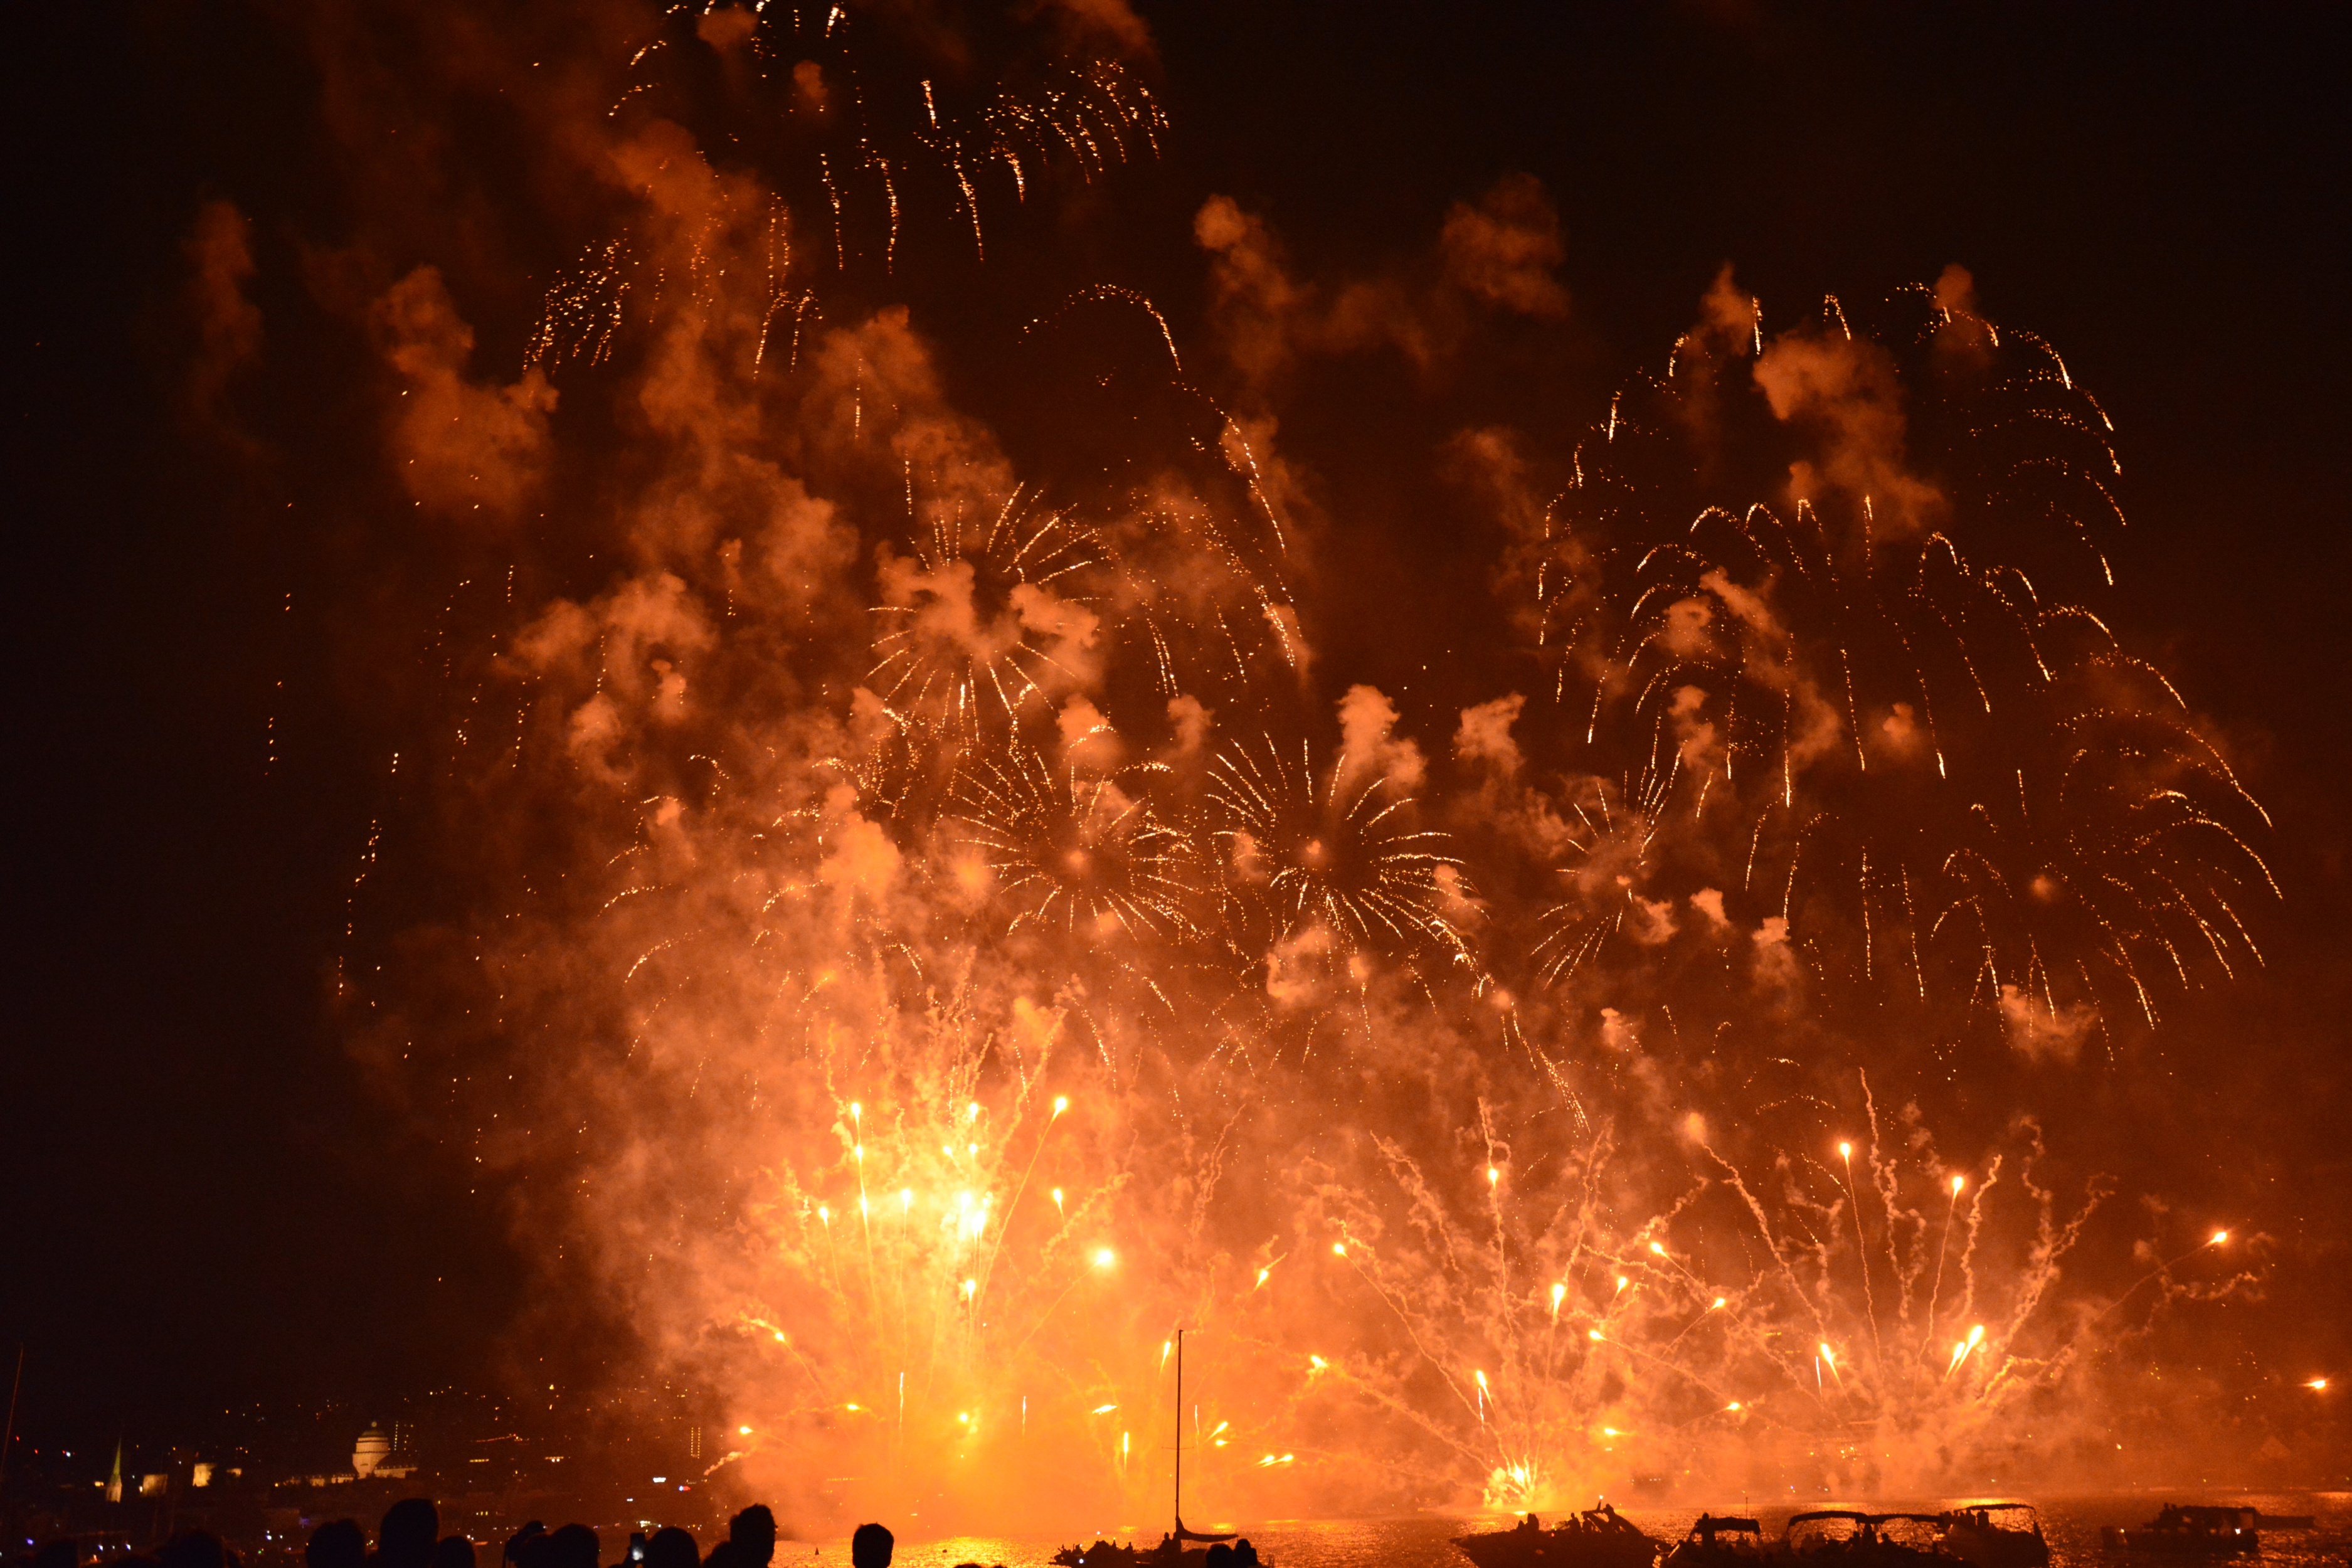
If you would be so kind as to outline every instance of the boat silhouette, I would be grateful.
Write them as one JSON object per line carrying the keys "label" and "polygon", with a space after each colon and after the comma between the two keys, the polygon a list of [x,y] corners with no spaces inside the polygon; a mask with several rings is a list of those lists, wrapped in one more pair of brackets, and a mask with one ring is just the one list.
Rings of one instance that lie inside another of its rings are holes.
{"label": "boat silhouette", "polygon": [[[1199,1531],[1187,1527],[1181,1517],[1181,1456],[1183,1452],[1183,1342],[1187,1330],[1180,1328],[1174,1331],[1176,1434],[1174,1452],[1173,1527],[1156,1546],[1140,1547],[1098,1540],[1091,1547],[1073,1546],[1058,1549],[1050,1561],[1059,1568],[1207,1568],[1210,1547],[1233,1542],[1233,1568],[1270,1568],[1247,1541],[1234,1532]],[[1188,1549],[1187,1543],[1202,1543],[1200,1549]]]}
{"label": "boat silhouette", "polygon": [[1475,1533],[1454,1538],[1453,1543],[1479,1568],[1651,1568],[1663,1546],[1604,1502],[1546,1528],[1532,1512],[1512,1529]]}

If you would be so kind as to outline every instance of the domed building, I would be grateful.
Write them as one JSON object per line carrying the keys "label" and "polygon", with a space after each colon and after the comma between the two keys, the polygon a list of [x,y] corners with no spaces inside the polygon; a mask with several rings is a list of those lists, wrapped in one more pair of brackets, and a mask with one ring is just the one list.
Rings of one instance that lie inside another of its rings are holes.
{"label": "domed building", "polygon": [[352,1470],[359,1479],[366,1479],[384,1467],[392,1453],[392,1443],[381,1426],[372,1423],[359,1436],[352,1454]]}

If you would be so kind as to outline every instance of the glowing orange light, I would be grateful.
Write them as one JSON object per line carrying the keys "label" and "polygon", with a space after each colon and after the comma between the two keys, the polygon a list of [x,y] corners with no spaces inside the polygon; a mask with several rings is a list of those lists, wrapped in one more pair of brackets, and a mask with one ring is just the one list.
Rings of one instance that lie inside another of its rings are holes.
{"label": "glowing orange light", "polygon": [[1068,1097],[1065,1096],[1056,1096],[1054,1101],[1052,1114],[1056,1118],[1066,1111],[1070,1103]]}
{"label": "glowing orange light", "polygon": [[1491,1186],[1499,1183],[1500,1173],[1497,1167],[1490,1165],[1487,1169],[1486,1175]]}
{"label": "glowing orange light", "polygon": [[1850,1142],[1841,1141],[1838,1145],[1838,1149],[1843,1161],[1850,1162],[1853,1150],[1853,1146]]}
{"label": "glowing orange light", "polygon": [[1955,1199],[1961,1193],[1965,1184],[1965,1177],[1956,1174],[1951,1179],[1950,1190]]}
{"label": "glowing orange light", "polygon": [[1271,1268],[1261,1268],[1258,1272],[1255,1288],[1262,1288],[1270,1279]]}
{"label": "glowing orange light", "polygon": [[1112,1248],[1106,1247],[1097,1249],[1094,1255],[1093,1263],[1098,1268],[1109,1268],[1116,1261],[1116,1254]]}
{"label": "glowing orange light", "polygon": [[2227,1242],[2230,1234],[2225,1230],[2218,1230],[2213,1233],[2208,1245],[2220,1245]]}
{"label": "glowing orange light", "polygon": [[1347,1255],[1346,1246],[1342,1243],[1334,1243],[1332,1250],[1335,1255],[1344,1258]]}
{"label": "glowing orange light", "polygon": [[1108,1403],[1094,1408],[1089,1414],[1099,1415],[1116,1411],[1118,1407],[1116,1403]]}
{"label": "glowing orange light", "polygon": [[2315,1391],[2325,1391],[2328,1386],[2328,1379],[2324,1376],[2310,1379],[2304,1385]]}

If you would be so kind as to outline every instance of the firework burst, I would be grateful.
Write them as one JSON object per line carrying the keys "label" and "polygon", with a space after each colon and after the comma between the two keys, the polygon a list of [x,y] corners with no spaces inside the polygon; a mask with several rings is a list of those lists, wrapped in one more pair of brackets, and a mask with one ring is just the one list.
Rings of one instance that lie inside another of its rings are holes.
{"label": "firework burst", "polygon": [[1309,953],[1430,953],[1467,962],[1468,949],[1453,912],[1468,902],[1460,864],[1443,834],[1416,827],[1413,798],[1389,774],[1345,757],[1318,772],[1304,742],[1294,756],[1269,742],[1223,752],[1212,765],[1206,795],[1216,814],[1215,838],[1224,846],[1229,917],[1237,929],[1271,937],[1266,946]]}
{"label": "firework burst", "polygon": [[2022,1044],[2072,1049],[2084,1035],[2129,1017],[2154,1023],[2158,995],[2259,960],[2242,917],[2246,900],[2275,891],[2246,835],[2262,816],[2159,676],[2124,655],[2092,604],[2110,584],[2105,540],[2119,527],[2104,417],[2045,346],[1910,294],[1875,338],[1855,330],[1833,300],[1821,325],[1762,344],[1760,329],[1685,341],[1668,377],[1620,398],[1583,450],[1533,566],[1537,633],[1561,710],[1617,818],[1574,845],[1578,897],[1553,909],[1545,947],[1555,973],[1588,962],[1608,936],[1670,932],[1676,910],[1763,931],[1832,990],[1963,1010]]}

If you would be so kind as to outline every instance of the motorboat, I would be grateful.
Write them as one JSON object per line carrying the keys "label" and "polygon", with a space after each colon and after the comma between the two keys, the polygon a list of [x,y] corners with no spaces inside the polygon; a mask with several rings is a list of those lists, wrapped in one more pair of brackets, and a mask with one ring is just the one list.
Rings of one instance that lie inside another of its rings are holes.
{"label": "motorboat", "polygon": [[1651,1568],[1663,1546],[1604,1502],[1546,1528],[1532,1512],[1511,1529],[1455,1537],[1453,1543],[1479,1568]]}
{"label": "motorboat", "polygon": [[2109,1554],[2199,1558],[2216,1558],[2259,1555],[2259,1510],[2249,1508],[2166,1504],[2147,1525],[2133,1528],[2110,1527],[2101,1530],[2102,1544]]}
{"label": "motorboat", "polygon": [[2036,1509],[2022,1502],[1987,1502],[1966,1505],[1945,1513],[1938,1541],[1939,1550],[1973,1568],[2049,1568],[2050,1552]]}
{"label": "motorboat", "polygon": [[1684,1538],[1664,1554],[1664,1568],[1755,1568],[1769,1553],[1759,1521],[1752,1517],[1717,1516],[1703,1513]]}
{"label": "motorboat", "polygon": [[1940,1524],[1941,1515],[1878,1514],[1851,1510],[1824,1510],[1800,1513],[1790,1517],[1776,1555],[1809,1568],[1927,1568],[1940,1558],[1934,1532]]}

